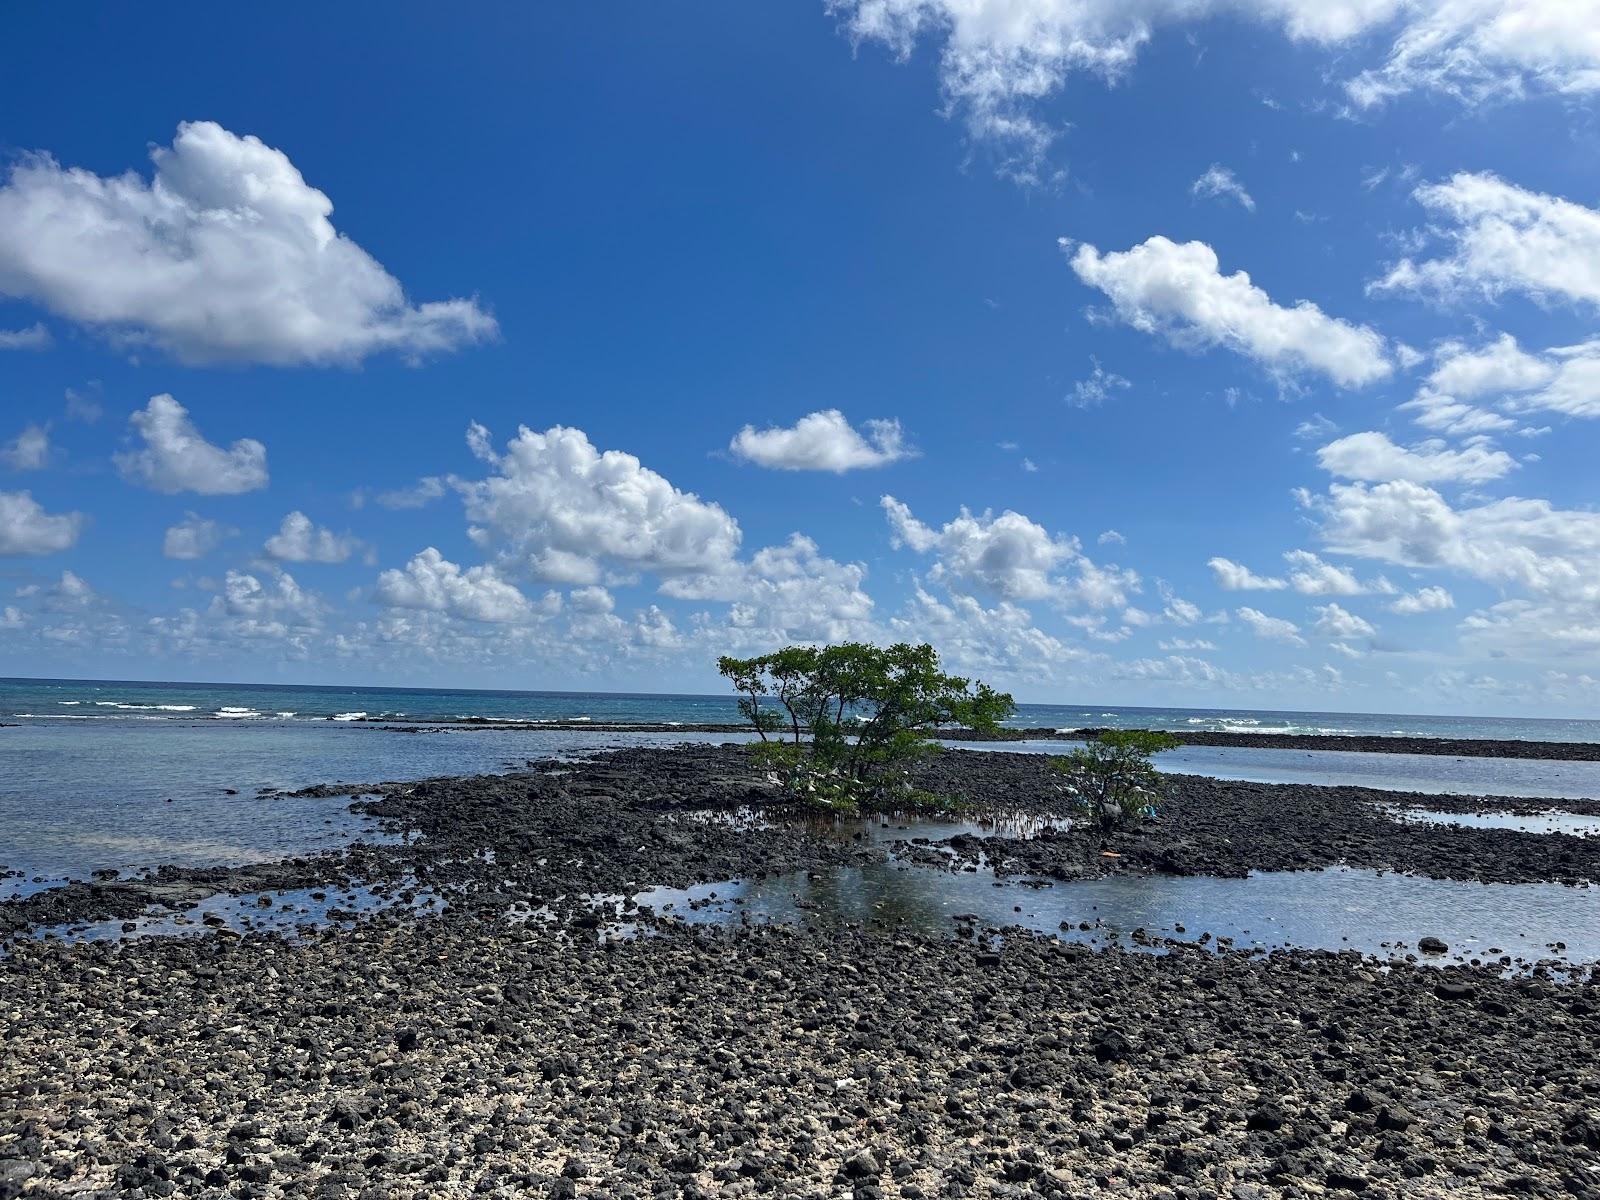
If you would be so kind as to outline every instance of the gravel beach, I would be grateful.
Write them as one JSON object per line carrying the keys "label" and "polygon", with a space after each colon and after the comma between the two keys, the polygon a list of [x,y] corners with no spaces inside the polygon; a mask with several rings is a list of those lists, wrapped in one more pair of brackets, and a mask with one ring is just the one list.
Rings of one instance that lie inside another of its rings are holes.
{"label": "gravel beach", "polygon": [[[1600,1032],[1600,978],[1590,967],[1516,972],[1304,950],[1247,955],[1170,939],[1155,954],[958,920],[947,935],[895,924],[685,925],[627,899],[647,888],[833,870],[925,855],[944,871],[979,862],[1044,878],[1311,869],[1335,860],[1460,880],[1583,882],[1600,878],[1600,839],[1395,822],[1377,805],[1433,798],[1179,778],[1161,818],[1111,843],[1041,822],[1031,836],[966,835],[913,847],[788,814],[734,748],[623,752],[580,763],[535,763],[519,774],[368,787],[354,802],[404,841],[252,867],[87,882],[0,904],[0,1195],[623,1196],[1224,1196],[1600,1195],[1600,1075],[1589,1052]],[[391,907],[286,937],[245,928],[90,942],[23,936],[41,924],[138,919],[153,901],[186,908],[211,891],[234,892],[270,912],[290,888],[344,888],[373,882]],[[923,782],[984,812],[1052,816],[1065,804],[1035,756],[947,752],[925,767]],[[1530,801],[1473,800],[1462,808],[1529,812]]]}

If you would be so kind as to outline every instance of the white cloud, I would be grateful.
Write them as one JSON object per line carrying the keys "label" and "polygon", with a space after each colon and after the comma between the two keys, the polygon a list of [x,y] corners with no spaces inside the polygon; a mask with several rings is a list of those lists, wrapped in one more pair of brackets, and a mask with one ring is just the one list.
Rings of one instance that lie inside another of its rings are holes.
{"label": "white cloud", "polygon": [[902,431],[898,420],[868,420],[866,437],[853,428],[838,409],[829,409],[808,414],[791,427],[775,427],[759,430],[748,424],[733,437],[729,449],[736,457],[773,469],[828,471],[837,473],[886,465],[914,455],[904,444]]}
{"label": "white cloud", "polygon": [[1406,480],[1377,484],[1333,485],[1325,498],[1302,494],[1302,501],[1320,517],[1323,542],[1337,553],[1374,559],[1409,567],[1450,569],[1496,585],[1517,584],[1539,594],[1600,604],[1600,512],[1555,509],[1548,500],[1510,497],[1455,510],[1437,491]]}
{"label": "white cloud", "polygon": [[1283,590],[1288,584],[1281,578],[1260,576],[1244,566],[1226,558],[1218,556],[1208,560],[1208,565],[1212,570],[1219,586],[1226,590]]}
{"label": "white cloud", "polygon": [[156,636],[213,643],[218,639],[257,643],[269,642],[293,649],[302,658],[308,653],[312,636],[321,630],[326,607],[318,596],[300,587],[291,575],[270,565],[249,571],[227,570],[221,586],[203,616],[187,609],[175,618],[156,618],[152,623]]}
{"label": "white cloud", "polygon": [[1311,417],[1299,423],[1294,430],[1294,436],[1301,440],[1319,440],[1338,432],[1338,425],[1320,413],[1313,413]]}
{"label": "white cloud", "polygon": [[84,521],[82,513],[48,514],[28,491],[8,492],[0,491],[0,555],[44,555],[68,549],[76,543]]}
{"label": "white cloud", "polygon": [[1284,558],[1293,568],[1288,579],[1290,584],[1299,594],[1316,596],[1335,595],[1351,596],[1366,594],[1370,589],[1359,581],[1349,570],[1324,561],[1314,554],[1303,550],[1285,552]]}
{"label": "white cloud", "polygon": [[1400,411],[1411,413],[1416,424],[1433,432],[1458,437],[1477,437],[1507,432],[1516,428],[1516,421],[1485,408],[1463,402],[1452,396],[1436,392],[1424,385],[1415,397],[1399,406]]}
{"label": "white cloud", "polygon": [[595,586],[574,588],[568,595],[574,609],[581,612],[592,613],[609,613],[615,610],[615,599],[606,588]]}
{"label": "white cloud", "polygon": [[1164,597],[1165,603],[1162,615],[1175,624],[1182,626],[1189,626],[1199,623],[1204,617],[1203,610],[1193,603],[1164,589]]}
{"label": "white cloud", "polygon": [[1299,646],[1307,644],[1300,635],[1298,626],[1288,620],[1269,616],[1251,607],[1241,607],[1236,610],[1236,616],[1250,628],[1258,638]]}
{"label": "white cloud", "polygon": [[1600,89],[1600,38],[1592,0],[1066,0],[826,0],[855,41],[879,41],[904,60],[924,38],[940,44],[940,80],[949,111],[962,117],[970,137],[998,148],[1001,171],[1028,182],[1048,177],[1047,153],[1057,134],[1056,125],[1037,108],[1062,90],[1070,74],[1088,72],[1113,82],[1130,73],[1142,45],[1163,28],[1191,24],[1212,16],[1243,17],[1281,28],[1290,39],[1339,48],[1382,29],[1387,34],[1385,63],[1345,82],[1352,101],[1366,107],[1414,90],[1436,91],[1469,103],[1542,91],[1579,95]]}
{"label": "white cloud", "polygon": [[353,363],[377,352],[393,350],[412,358],[493,337],[496,322],[472,301],[457,299],[411,306],[394,276],[330,223],[330,199],[308,184],[284,153],[207,121],[180,124],[173,146],[153,149],[154,177],[148,181],[132,172],[108,179],[37,154],[20,160],[0,191],[0,293],[28,299],[60,316],[103,330],[120,339],[157,345],[187,362]]}
{"label": "white cloud", "polygon": [[1475,349],[1458,340],[1445,341],[1435,348],[1436,365],[1426,381],[1435,392],[1470,399],[1490,394],[1527,391],[1549,381],[1554,369],[1548,364],[1522,350],[1513,336],[1502,333],[1497,339]]}
{"label": "white cloud", "polygon": [[950,110],[963,118],[970,137],[998,148],[1001,172],[1031,183],[1051,174],[1044,158],[1057,133],[1054,125],[1035,111],[1037,104],[1058,93],[1073,72],[1091,72],[1113,82],[1131,69],[1141,47],[1160,26],[1186,24],[1214,13],[1242,13],[1282,27],[1292,39],[1327,43],[1343,42],[1390,19],[1402,7],[1399,0],[1102,0],[827,0],[829,10],[840,15],[854,41],[879,41],[904,60],[924,37],[940,42],[940,80]]}
{"label": "white cloud", "polygon": [[255,439],[238,439],[226,450],[205,441],[183,407],[168,394],[153,396],[145,409],[134,412],[129,420],[145,443],[144,449],[117,454],[113,458],[125,479],[164,493],[193,492],[208,495],[238,494],[265,487],[268,481],[265,445]]}
{"label": "white cloud", "polygon": [[1411,593],[1403,594],[1388,606],[1390,611],[1400,615],[1416,615],[1452,609],[1456,605],[1453,596],[1445,588],[1437,586],[1428,586]]}
{"label": "white cloud", "polygon": [[168,528],[165,533],[163,543],[163,553],[166,558],[181,560],[194,560],[204,557],[217,547],[223,540],[237,532],[213,520],[203,518],[190,511],[182,521]]}
{"label": "white cloud", "polygon": [[1318,615],[1314,628],[1319,635],[1332,639],[1345,639],[1371,637],[1377,632],[1373,625],[1361,617],[1346,610],[1334,601],[1326,605],[1313,608]]}
{"label": "white cloud", "polygon": [[1158,648],[1167,652],[1214,652],[1218,647],[1208,640],[1198,639],[1173,638],[1159,641]]}
{"label": "white cloud", "polygon": [[1421,261],[1403,257],[1371,290],[1426,291],[1449,299],[1474,294],[1492,299],[1508,291],[1522,292],[1542,300],[1564,299],[1600,305],[1600,212],[1564,199],[1523,189],[1489,173],[1461,172],[1445,182],[1418,187],[1414,196],[1439,220],[1453,224],[1443,235],[1452,244],[1447,256]]}
{"label": "white cloud", "polygon": [[1078,245],[1071,257],[1072,268],[1083,282],[1106,293],[1121,320],[1144,332],[1163,335],[1176,345],[1190,347],[1224,346],[1278,372],[1319,371],[1342,387],[1360,387],[1387,376],[1393,371],[1382,336],[1372,329],[1327,316],[1316,304],[1302,300],[1289,309],[1277,304],[1242,271],[1223,276],[1215,250],[1201,242],[1176,243],[1158,235],[1127,251],[1102,254],[1092,245]]}
{"label": "white cloud", "polygon": [[1131,382],[1118,373],[1106,371],[1097,359],[1091,358],[1093,373],[1086,379],[1074,383],[1073,395],[1067,402],[1080,409],[1101,405],[1117,391],[1130,389]]}
{"label": "white cloud", "polygon": [[445,480],[436,476],[426,476],[407,488],[397,489],[378,493],[374,499],[379,505],[392,510],[403,510],[420,508],[446,494]]}
{"label": "white cloud", "polygon": [[940,534],[914,517],[909,507],[891,496],[885,495],[880,501],[891,527],[891,543],[896,549],[905,546],[917,552],[926,553],[939,544]]}
{"label": "white cloud", "polygon": [[938,548],[939,560],[934,569],[935,578],[967,588],[975,587],[1006,600],[1041,600],[1058,594],[1063,584],[1053,573],[1077,556],[1075,539],[1055,536],[1022,514],[1009,510],[996,517],[986,512],[976,516],[963,507],[958,516],[937,531],[916,520],[907,506],[889,495],[880,500],[889,519],[895,542],[924,553]]}
{"label": "white cloud", "polygon": [[786,641],[872,640],[881,632],[872,625],[873,601],[863,588],[867,569],[859,563],[840,563],[821,554],[814,540],[797,533],[781,545],[762,548],[748,560],[708,574],[670,578],[662,585],[662,594],[681,599],[729,601],[725,635],[744,648],[776,645]]}
{"label": "white cloud", "polygon": [[[1600,612],[1593,601],[1579,603],[1536,601],[1518,598],[1503,601],[1464,617],[1460,627],[1464,646],[1469,652],[1520,662],[1553,662],[1567,667],[1576,662],[1600,663]],[[1587,705],[1593,708],[1593,696]]]}
{"label": "white cloud", "polygon": [[1107,529],[1098,536],[1097,543],[1101,545],[1125,545],[1127,541],[1126,537],[1115,529]]}
{"label": "white cloud", "polygon": [[472,621],[503,623],[527,621],[535,616],[535,608],[515,586],[501,577],[491,565],[480,565],[463,570],[460,566],[445,559],[437,549],[430,547],[413,557],[404,569],[385,570],[378,578],[376,592],[379,602],[392,607],[433,611]]}
{"label": "white cloud", "polygon": [[319,528],[301,511],[293,511],[285,516],[277,533],[268,538],[264,547],[267,554],[276,559],[294,562],[343,563],[363,545],[360,540],[348,534],[337,534],[326,528]]}
{"label": "white cloud", "polygon": [[1514,99],[1534,90],[1579,95],[1600,89],[1600,15],[1592,0],[1438,0],[1412,6],[1384,65],[1350,80],[1347,91],[1358,104],[1372,105],[1415,89],[1437,91],[1470,103],[1499,98]]}
{"label": "white cloud", "polygon": [[1600,417],[1600,338],[1535,354],[1523,350],[1512,335],[1504,334],[1476,349],[1456,340],[1442,343],[1436,350],[1437,365],[1416,398],[1400,407],[1420,413],[1416,423],[1448,432],[1497,432],[1517,427],[1517,420],[1464,401],[1487,397],[1504,412],[1519,415],[1545,411],[1583,418]]}
{"label": "white cloud", "polygon": [[12,470],[24,471],[41,469],[47,465],[50,455],[48,428],[32,423],[9,443],[0,448],[0,463]]}
{"label": "white cloud", "polygon": [[16,330],[0,329],[0,351],[13,350],[42,350],[51,346],[52,338],[48,329],[40,322],[31,326]]}
{"label": "white cloud", "polygon": [[1011,678],[1050,679],[1062,665],[1089,659],[1087,652],[1037,628],[1028,609],[1005,601],[987,609],[972,595],[953,594],[943,601],[918,586],[903,612],[890,621],[890,635],[897,640],[927,641],[937,646],[948,669],[991,676],[998,671]]}
{"label": "white cloud", "polygon": [[1231,197],[1248,211],[1254,212],[1256,205],[1254,200],[1235,175],[1232,170],[1214,162],[1191,186],[1191,193],[1197,197],[1214,198]]}
{"label": "white cloud", "polygon": [[866,569],[858,563],[839,563],[820,554],[815,541],[795,533],[786,544],[758,550],[745,570],[738,597],[729,610],[728,623],[735,631],[772,645],[784,641],[833,641],[869,638],[876,632],[869,627],[874,605],[864,588]]}
{"label": "white cloud", "polygon": [[469,446],[495,470],[484,481],[456,481],[473,525],[468,533],[479,546],[497,551],[502,563],[551,582],[582,585],[602,582],[612,569],[627,574],[647,570],[671,575],[730,571],[741,539],[739,524],[718,505],[681,491],[629,453],[597,450],[581,430],[556,426],[540,434],[523,426],[502,455],[493,452],[487,430],[476,424],[468,431]]}
{"label": "white cloud", "polygon": [[1432,440],[1407,448],[1397,445],[1381,432],[1370,431],[1349,435],[1326,445],[1318,451],[1318,460],[1323,469],[1344,478],[1377,482],[1403,480],[1420,483],[1447,482],[1481,483],[1501,478],[1517,467],[1516,461],[1508,454],[1479,442],[1473,442],[1459,450],[1449,449],[1442,441]]}

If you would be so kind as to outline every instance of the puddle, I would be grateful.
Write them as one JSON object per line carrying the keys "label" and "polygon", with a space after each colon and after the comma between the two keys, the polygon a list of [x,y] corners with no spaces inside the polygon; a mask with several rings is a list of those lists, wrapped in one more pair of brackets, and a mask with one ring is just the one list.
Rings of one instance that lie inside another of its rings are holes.
{"label": "puddle", "polygon": [[1459,813],[1426,808],[1384,804],[1378,806],[1384,813],[1400,821],[1471,828],[1496,829],[1533,833],[1561,833],[1584,837],[1600,835],[1600,817],[1553,810],[1531,813],[1491,812]]}
{"label": "puddle", "polygon": [[[970,916],[978,926],[1015,926],[1094,944],[1149,948],[1155,938],[1195,941],[1263,951],[1284,947],[1361,951],[1379,958],[1404,958],[1424,935],[1440,938],[1450,946],[1444,955],[1418,955],[1427,962],[1495,961],[1509,956],[1508,966],[1558,958],[1573,965],[1600,961],[1600,888],[1570,888],[1557,884],[1491,884],[1439,880],[1353,868],[1254,874],[1246,878],[1127,876],[1085,881],[999,880],[989,871],[953,873],[890,863],[680,889],[652,888],[633,897],[641,908],[694,924],[784,923],[873,924],[947,935],[957,932],[957,917]],[[624,937],[636,928],[624,924],[615,930]]]}
{"label": "puddle", "polygon": [[415,880],[366,886],[274,890],[240,895],[214,895],[185,910],[152,909],[128,921],[118,919],[38,927],[30,935],[43,940],[92,941],[120,940],[157,936],[192,936],[212,934],[224,929],[239,933],[274,933],[292,937],[306,931],[334,926],[349,926],[381,911],[404,908],[424,913],[442,912],[448,903],[430,888],[417,887]]}

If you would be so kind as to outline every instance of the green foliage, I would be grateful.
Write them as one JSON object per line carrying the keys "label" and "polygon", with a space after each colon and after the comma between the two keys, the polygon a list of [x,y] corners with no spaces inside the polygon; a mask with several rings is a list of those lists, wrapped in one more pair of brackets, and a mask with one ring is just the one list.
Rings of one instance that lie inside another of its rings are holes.
{"label": "green foliage", "polygon": [[1164,796],[1165,780],[1150,760],[1153,754],[1177,748],[1182,744],[1178,738],[1164,732],[1137,730],[1106,731],[1083,748],[1051,760],[1051,768],[1066,776],[1068,790],[1106,832],[1135,817],[1147,806],[1152,806]]}
{"label": "green foliage", "polygon": [[791,794],[823,807],[845,810],[919,804],[927,798],[909,788],[907,770],[911,760],[938,749],[932,737],[942,727],[963,727],[991,733],[1014,709],[1012,698],[985,685],[940,672],[938,656],[931,646],[900,643],[886,648],[866,643],[844,643],[825,647],[793,646],[749,659],[720,658],[719,669],[740,694],[739,709],[762,739],[752,751],[759,763],[778,774]]}

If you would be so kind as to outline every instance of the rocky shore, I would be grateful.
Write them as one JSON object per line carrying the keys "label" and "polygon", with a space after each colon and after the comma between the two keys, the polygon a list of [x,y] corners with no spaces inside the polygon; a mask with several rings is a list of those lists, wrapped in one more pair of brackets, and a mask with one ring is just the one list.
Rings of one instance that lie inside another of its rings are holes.
{"label": "rocky shore", "polygon": [[[881,921],[862,927],[683,926],[626,898],[644,889],[880,863],[887,843],[786,811],[735,748],[613,753],[586,763],[535,763],[519,774],[332,791],[404,840],[249,868],[94,881],[0,905],[0,1127],[0,1195],[415,1197],[475,1194],[566,1196],[1075,1196],[1600,1195],[1600,1075],[1588,1051],[1600,1033],[1600,974],[1520,975],[1302,951],[1247,956],[1170,943],[1160,956],[957,922],[949,937]],[[1113,859],[1089,836],[1051,830],[939,847],[942,856],[984,853],[1003,871],[1238,872],[1360,860],[1457,879],[1600,879],[1600,846],[1579,838],[1396,823],[1361,789],[1280,787],[1179,778],[1161,820],[1118,837]],[[153,901],[188,905],[208,889],[281,898],[283,890],[378,880],[393,898],[427,890],[444,901],[426,917],[400,907],[290,940],[251,932],[78,943],[14,936],[36,922],[125,916]],[[921,782],[985,812],[1053,816],[1066,804],[1036,756],[947,752],[926,765]]]}
{"label": "rocky shore", "polygon": [[[1182,745],[1378,753],[1568,761],[1600,761],[1600,743],[1504,739],[1464,739],[1395,735],[1348,735],[1168,730]],[[536,730],[608,734],[625,733],[675,734],[698,733],[747,734],[750,730],[747,724],[719,723],[627,723],[555,720],[535,722],[469,717],[453,721],[397,725],[389,718],[365,717],[360,722],[412,733],[429,733],[462,729]],[[948,727],[939,736],[949,742],[1083,741],[1108,731],[1103,727],[1070,728],[1032,727],[981,731]]]}
{"label": "rocky shore", "polygon": [[[1390,735],[1305,734],[1229,731],[1168,730],[1182,745],[1447,756],[1572,761],[1600,761],[1600,743],[1502,739],[1464,739]],[[1026,729],[1005,729],[992,733],[950,731],[950,740],[983,741],[1041,740],[1086,740],[1108,731],[1101,726],[1066,730],[1046,728]]]}

